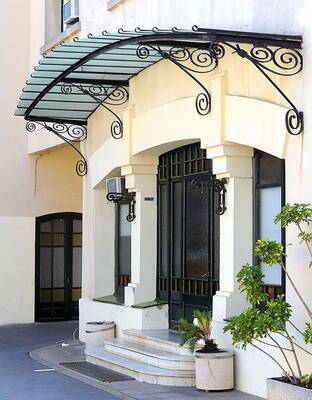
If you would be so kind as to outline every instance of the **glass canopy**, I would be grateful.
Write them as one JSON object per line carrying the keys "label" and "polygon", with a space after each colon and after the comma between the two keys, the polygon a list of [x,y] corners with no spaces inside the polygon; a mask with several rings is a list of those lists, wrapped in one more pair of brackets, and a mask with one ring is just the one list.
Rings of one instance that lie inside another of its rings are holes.
{"label": "glass canopy", "polygon": [[[141,31],[138,27],[134,32],[127,32],[120,29],[117,33],[107,33],[97,36],[89,34],[87,38],[75,39],[70,43],[63,43],[53,49],[40,60],[22,92],[15,114],[29,121],[41,121],[55,123],[65,123],[77,125],[87,125],[87,120],[100,104],[108,106],[122,104],[127,101],[129,80],[134,76],[163,58],[167,58],[185,71],[201,86],[199,79],[194,78],[195,73],[209,72],[216,68],[219,60],[224,56],[224,46],[230,47],[239,55],[259,65],[264,69],[273,72],[268,65],[274,63],[275,67],[282,68],[283,75],[291,75],[288,68],[275,62],[278,49],[290,49],[296,56],[295,62],[302,68],[301,54],[296,49],[301,48],[301,37],[210,30],[193,27],[193,30],[160,30],[156,28]],[[247,57],[242,53],[238,43],[251,44],[252,48]],[[198,54],[190,51],[190,49],[200,50]],[[191,66],[182,65],[185,61],[190,62]],[[255,49],[261,49],[261,54],[257,54]],[[273,51],[267,47],[272,45]]]}

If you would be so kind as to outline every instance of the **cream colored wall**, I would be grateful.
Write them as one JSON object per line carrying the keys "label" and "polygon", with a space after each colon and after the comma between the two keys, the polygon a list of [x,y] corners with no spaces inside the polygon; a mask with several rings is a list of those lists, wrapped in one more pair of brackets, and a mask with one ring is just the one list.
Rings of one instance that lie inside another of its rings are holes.
{"label": "cream colored wall", "polygon": [[82,179],[75,176],[75,163],[77,159],[74,153],[63,146],[52,152],[37,153],[33,156],[28,156],[28,139],[25,127],[25,122],[22,118],[14,117],[14,111],[21,90],[29,76],[30,68],[39,54],[39,48],[43,43],[40,33],[44,27],[42,1],[35,0],[23,2],[19,0],[13,0],[9,2],[0,2],[0,15],[1,53],[0,74],[1,78],[0,109],[1,128],[0,143],[2,151],[0,159],[0,185],[1,189],[0,204],[0,324],[24,322],[31,322],[34,318],[34,272],[35,242],[35,217],[44,214],[66,211],[81,211],[82,193]]}

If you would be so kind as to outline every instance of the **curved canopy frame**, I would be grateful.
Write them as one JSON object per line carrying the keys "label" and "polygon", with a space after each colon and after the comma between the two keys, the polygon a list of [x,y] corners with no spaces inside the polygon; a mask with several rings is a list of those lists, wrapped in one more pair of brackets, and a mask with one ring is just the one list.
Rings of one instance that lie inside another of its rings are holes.
{"label": "curved canopy frame", "polygon": [[[211,95],[200,79],[201,74],[210,72],[216,69],[220,61],[228,51],[251,62],[274,87],[287,102],[290,107],[285,116],[287,130],[292,134],[300,134],[303,130],[303,115],[269,75],[273,74],[291,76],[298,74],[302,69],[303,62],[300,50],[302,42],[301,36],[274,35],[203,29],[195,26],[190,30],[182,30],[175,28],[171,30],[161,30],[157,28],[150,30],[142,30],[138,28],[131,32],[120,29],[117,33],[108,33],[104,31],[102,35],[96,36],[90,34],[84,39],[75,38],[72,43],[63,43],[53,49],[40,60],[22,92],[15,114],[22,116],[28,121],[27,129],[33,132],[36,128],[36,123],[54,133],[68,143],[84,140],[87,134],[86,127],[88,118],[100,107],[105,108],[113,117],[110,134],[118,140],[123,134],[122,121],[114,107],[127,103],[129,97],[128,88],[129,80],[145,69],[163,59],[167,59],[188,75],[198,86],[200,91],[196,98],[195,108],[199,114],[205,116],[211,111]],[[73,146],[79,153],[81,159],[77,166],[77,174],[84,175],[87,171],[87,164],[82,154]]]}

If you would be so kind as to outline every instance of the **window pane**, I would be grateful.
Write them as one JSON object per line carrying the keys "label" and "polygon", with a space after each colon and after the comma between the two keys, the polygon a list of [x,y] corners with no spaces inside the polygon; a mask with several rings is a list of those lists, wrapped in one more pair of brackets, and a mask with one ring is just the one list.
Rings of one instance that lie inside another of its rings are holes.
{"label": "window pane", "polygon": [[[280,242],[281,242],[281,228],[280,224],[275,224],[274,221],[275,216],[280,212],[281,206],[281,187],[275,187],[273,188],[267,188],[259,190],[259,199],[260,203],[259,214],[259,232],[260,238],[266,238]],[[276,285],[281,285],[281,268],[278,264],[271,267],[263,264],[261,266],[264,276],[264,280],[265,284]]]}
{"label": "window pane", "polygon": [[40,231],[43,232],[51,232],[52,226],[51,221],[45,221],[47,222],[42,222],[40,225]]}
{"label": "window pane", "polygon": [[73,232],[76,233],[81,233],[82,231],[82,220],[78,220],[77,219],[73,220]]}
{"label": "window pane", "polygon": [[131,223],[126,220],[126,218],[129,212],[129,208],[128,204],[122,204],[124,205],[120,205],[120,230],[119,235],[122,236],[131,236]]}
{"label": "window pane", "polygon": [[56,232],[64,232],[64,219],[57,219],[53,221],[53,231]]}
{"label": "window pane", "polygon": [[40,251],[40,288],[51,288],[51,249],[49,248],[41,248]]}
{"label": "window pane", "polygon": [[257,180],[259,184],[282,184],[282,176],[283,170],[282,166],[283,164],[283,160],[268,154],[264,153],[258,153],[257,159],[258,163],[258,178]]}
{"label": "window pane", "polygon": [[64,246],[64,234],[54,234],[53,237],[53,242],[54,246]]}
{"label": "window pane", "polygon": [[73,287],[76,288],[80,288],[81,287],[82,277],[82,251],[81,247],[75,247],[77,248],[73,248],[73,267],[72,271],[73,275],[72,279],[73,281]]}
{"label": "window pane", "polygon": [[51,246],[52,244],[52,235],[48,233],[44,233],[40,234],[40,245],[43,246]]}
{"label": "window pane", "polygon": [[53,251],[53,287],[64,287],[64,248],[60,247],[61,248],[54,248]]}
{"label": "window pane", "polygon": [[73,239],[73,246],[82,246],[82,234],[73,234],[72,241]]}

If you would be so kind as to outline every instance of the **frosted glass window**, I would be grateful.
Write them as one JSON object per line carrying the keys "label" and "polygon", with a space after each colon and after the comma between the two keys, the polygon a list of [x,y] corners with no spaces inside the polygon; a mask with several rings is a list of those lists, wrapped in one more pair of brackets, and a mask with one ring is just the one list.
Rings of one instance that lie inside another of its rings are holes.
{"label": "frosted glass window", "polygon": [[131,236],[131,223],[127,221],[127,219],[126,218],[129,212],[129,205],[127,204],[122,204],[124,205],[120,205],[120,227],[119,236]]}
{"label": "frosted glass window", "polygon": [[[265,188],[259,189],[259,234],[260,238],[265,238],[281,242],[281,228],[280,224],[275,224],[274,221],[276,215],[280,212],[281,208],[281,187],[273,187],[271,188]],[[271,267],[263,264],[261,266],[264,277],[264,283],[268,285],[281,285],[281,268],[278,264]]]}

